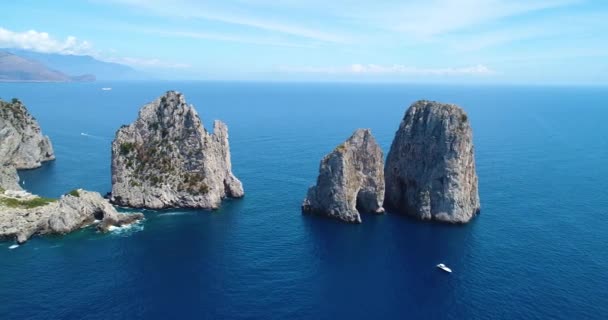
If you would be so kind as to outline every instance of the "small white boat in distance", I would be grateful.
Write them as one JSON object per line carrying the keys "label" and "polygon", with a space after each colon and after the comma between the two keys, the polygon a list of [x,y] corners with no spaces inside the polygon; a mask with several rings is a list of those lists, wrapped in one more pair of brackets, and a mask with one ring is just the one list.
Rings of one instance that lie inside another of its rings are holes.
{"label": "small white boat in distance", "polygon": [[446,272],[451,273],[452,273],[452,270],[445,265],[446,264],[441,263],[437,265],[437,269],[438,268]]}
{"label": "small white boat in distance", "polygon": [[8,248],[12,250],[13,249],[15,249],[19,247],[19,245],[16,244],[12,245]]}
{"label": "small white boat in distance", "polygon": [[113,89],[110,87],[104,87],[100,89],[104,91],[109,91]]}

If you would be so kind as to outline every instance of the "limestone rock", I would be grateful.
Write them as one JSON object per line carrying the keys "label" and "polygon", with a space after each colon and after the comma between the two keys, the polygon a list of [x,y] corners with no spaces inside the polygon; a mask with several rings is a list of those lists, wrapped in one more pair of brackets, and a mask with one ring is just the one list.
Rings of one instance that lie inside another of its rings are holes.
{"label": "limestone rock", "polygon": [[40,167],[42,162],[55,159],[53,149],[49,138],[41,133],[41,129],[36,119],[31,116],[24,105],[18,99],[14,99],[9,103],[0,100],[0,165],[7,165],[12,166],[17,169],[29,169]]}
{"label": "limestone rock", "polygon": [[206,131],[193,105],[187,105],[184,97],[181,93],[170,91],[164,95],[141,109],[137,121],[118,130],[112,145],[112,185],[111,202],[123,206],[154,209],[180,207],[215,209],[219,207],[222,199],[227,197],[238,198],[244,195],[242,183],[232,174],[227,125],[215,120],[213,134]]}
{"label": "limestone rock", "polygon": [[382,203],[385,191],[383,167],[384,167],[383,154],[376,141],[368,129],[357,129],[351,137],[323,158],[320,164],[319,173],[317,184],[309,189],[307,196],[302,205],[303,212],[318,213],[339,219],[348,222],[361,223],[360,213],[384,213]]}
{"label": "limestone rock", "polygon": [[19,184],[19,177],[14,167],[9,165],[9,166],[0,165],[0,191],[7,190],[18,190],[16,191],[23,190]]}
{"label": "limestone rock", "polygon": [[480,211],[480,205],[478,191],[478,178],[476,172],[472,131],[467,115],[461,108],[455,105],[428,101],[417,101],[409,108],[396,134],[387,158],[385,170],[386,186],[386,195],[384,204],[387,209],[393,210],[426,220],[430,219],[455,223],[466,223]]}
{"label": "limestone rock", "polygon": [[[126,214],[118,213],[112,205],[98,193],[79,189],[63,196],[55,201],[45,200],[46,204],[28,208],[27,206],[18,204],[30,200],[10,198],[6,196],[0,196],[0,238],[16,239],[20,243],[26,242],[31,236],[38,234],[42,235],[49,234],[65,234],[98,222],[98,229],[105,232],[111,225],[118,226],[134,223],[144,218],[143,214],[139,213]],[[41,201],[45,199],[34,197]]]}

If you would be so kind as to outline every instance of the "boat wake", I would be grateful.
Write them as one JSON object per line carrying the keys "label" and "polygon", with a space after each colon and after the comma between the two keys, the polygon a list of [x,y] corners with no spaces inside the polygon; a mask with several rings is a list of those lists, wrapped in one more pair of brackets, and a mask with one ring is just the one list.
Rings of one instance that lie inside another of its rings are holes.
{"label": "boat wake", "polygon": [[92,135],[87,133],[81,132],[80,134],[81,136],[95,139],[102,140],[109,140],[108,138],[100,136]]}
{"label": "boat wake", "polygon": [[187,215],[192,213],[190,212],[186,212],[183,211],[179,212],[169,212],[158,214],[158,217],[169,216],[174,216]]}

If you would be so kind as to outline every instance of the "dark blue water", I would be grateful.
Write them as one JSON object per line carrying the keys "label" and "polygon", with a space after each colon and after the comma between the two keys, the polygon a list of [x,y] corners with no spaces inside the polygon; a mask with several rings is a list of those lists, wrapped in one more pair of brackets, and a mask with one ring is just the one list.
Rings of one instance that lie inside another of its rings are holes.
{"label": "dark blue water", "polygon": [[[105,193],[110,190],[110,143],[116,128],[135,119],[139,108],[171,88],[184,92],[209,128],[213,119],[222,119],[229,125],[234,171],[245,185],[246,198],[227,202],[217,212],[193,211],[148,212],[142,226],[103,236],[87,229],[62,237],[36,238],[15,250],[8,250],[9,242],[0,243],[0,319],[85,319],[135,318],[158,319],[202,318],[233,319],[405,319],[567,319],[608,319],[608,91],[604,88],[376,85],[326,84],[160,83],[0,84],[0,98],[21,97],[54,143],[57,160],[37,170],[21,172],[27,190],[47,196],[57,196],[77,186]],[[370,128],[386,152],[408,104],[422,98],[458,103],[466,109],[473,125],[483,214],[465,227],[420,223],[391,213],[383,216],[364,215],[362,225],[349,225],[318,217],[302,216],[299,207],[308,186],[315,182],[319,160],[360,126]],[[434,266],[443,261],[455,271],[450,275],[439,272]],[[107,85],[114,88],[109,93],[99,90]]]}

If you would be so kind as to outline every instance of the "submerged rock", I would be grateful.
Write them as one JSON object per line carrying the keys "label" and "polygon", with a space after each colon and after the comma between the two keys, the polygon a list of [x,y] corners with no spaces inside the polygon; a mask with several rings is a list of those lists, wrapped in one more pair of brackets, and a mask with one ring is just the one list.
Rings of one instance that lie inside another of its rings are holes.
{"label": "submerged rock", "polygon": [[65,234],[98,222],[98,230],[107,231],[110,226],[121,226],[134,223],[144,218],[143,214],[139,213],[126,214],[118,213],[112,205],[98,193],[79,189],[71,192],[58,199],[46,199],[31,195],[24,197],[10,197],[0,194],[0,238],[10,239],[14,238],[20,243],[27,241],[32,235],[59,234]]}
{"label": "submerged rock", "polygon": [[384,164],[382,151],[369,130],[365,129],[357,129],[351,137],[323,158],[320,164],[319,173],[317,184],[309,189],[307,196],[302,205],[303,213],[316,213],[336,218],[348,222],[361,223],[360,213],[384,213],[382,205],[385,189],[383,168]]}
{"label": "submerged rock", "polygon": [[207,132],[193,106],[187,105],[184,97],[181,93],[170,91],[164,95],[141,109],[137,120],[130,125],[121,127],[116,133],[116,137],[112,144],[112,185],[111,202],[123,206],[154,209],[180,207],[217,209],[225,197],[239,198],[244,195],[242,183],[232,174],[227,125],[215,120],[213,133]]}
{"label": "submerged rock", "polygon": [[396,134],[388,155],[385,169],[386,193],[384,204],[386,208],[410,215],[422,219],[430,219],[455,223],[466,223],[480,211],[480,205],[478,191],[478,178],[476,173],[472,130],[466,113],[459,106],[429,101],[418,101],[409,108]]}
{"label": "submerged rock", "polygon": [[42,162],[55,159],[53,149],[50,141],[48,137],[43,135],[39,125],[35,118],[31,116],[24,105],[18,99],[13,99],[11,103],[0,100],[0,165],[11,166],[17,169],[30,169],[40,167]]}

